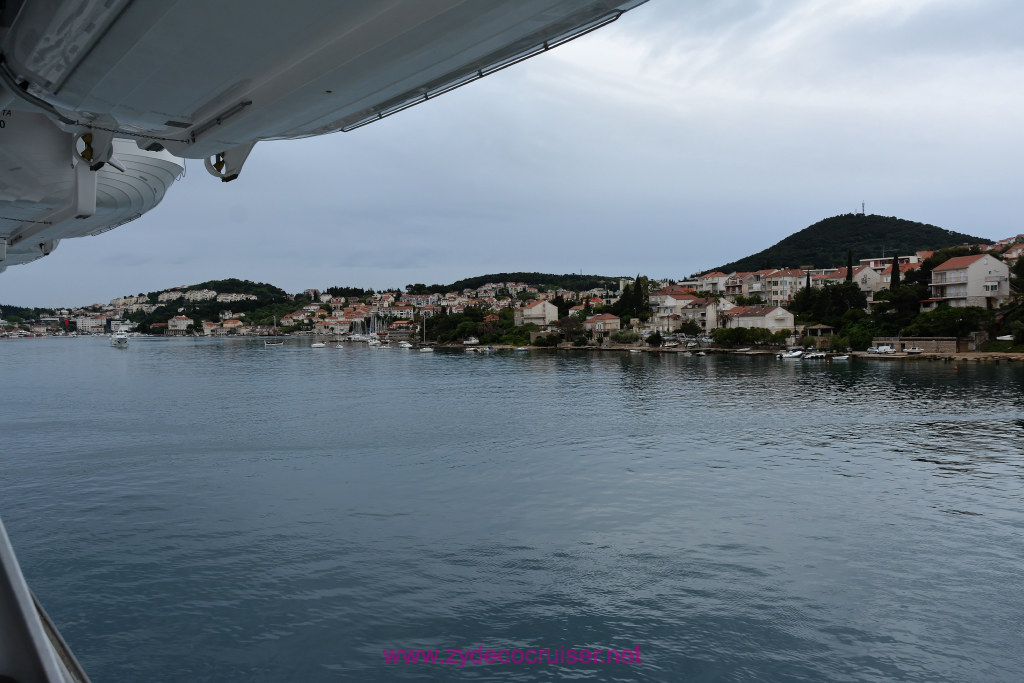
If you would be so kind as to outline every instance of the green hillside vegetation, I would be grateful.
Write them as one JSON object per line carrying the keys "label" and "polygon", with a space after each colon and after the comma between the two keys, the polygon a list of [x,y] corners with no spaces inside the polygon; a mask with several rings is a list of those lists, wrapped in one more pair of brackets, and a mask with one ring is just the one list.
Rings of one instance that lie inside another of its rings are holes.
{"label": "green hillside vegetation", "polygon": [[[247,280],[241,280],[233,278],[214,280],[179,288],[182,291],[187,291],[207,289],[222,293],[252,294],[257,296],[261,300],[272,300],[288,297],[287,293],[278,287],[265,283],[259,283]],[[147,294],[154,303],[159,292],[152,292]]]}
{"label": "green hillside vegetation", "polygon": [[407,291],[414,293],[441,292],[460,291],[464,289],[475,289],[487,283],[519,282],[540,288],[556,289],[561,288],[576,291],[583,291],[596,288],[618,289],[618,277],[574,274],[565,274],[559,275],[534,272],[515,272],[483,275],[460,280],[447,285],[434,284],[429,286],[422,284],[411,284],[407,286]]}
{"label": "green hillside vegetation", "polygon": [[443,314],[429,317],[424,320],[427,339],[443,343],[459,343],[472,336],[477,337],[481,345],[491,345],[495,344],[521,346],[529,343],[530,332],[538,328],[531,323],[521,327],[514,327],[514,312],[509,309],[504,309],[496,313],[497,320],[484,321],[491,314],[475,306],[469,306],[463,313]]}
{"label": "green hillside vegetation", "polygon": [[[181,299],[165,303],[148,315],[140,311],[129,315],[128,319],[137,324],[139,332],[148,333],[156,331],[152,326],[156,323],[165,323],[178,314],[194,319],[197,329],[202,321],[220,321],[220,311],[229,310],[237,317],[250,324],[272,324],[275,317],[280,318],[311,302],[311,298],[304,295],[290,296],[281,288],[268,284],[230,278],[222,280],[214,280],[178,288],[182,291],[208,289],[222,293],[255,294],[256,300],[222,303],[215,300],[198,302],[187,302]],[[151,302],[156,303],[159,292],[150,292],[148,296]]]}
{"label": "green hillside vegetation", "polygon": [[990,240],[948,230],[935,226],[893,217],[858,214],[845,214],[822,220],[782,240],[770,248],[714,269],[727,273],[735,271],[746,272],[769,268],[810,265],[819,268],[846,265],[848,250],[855,260],[883,255],[912,254],[920,250],[935,250],[967,244],[991,244]]}

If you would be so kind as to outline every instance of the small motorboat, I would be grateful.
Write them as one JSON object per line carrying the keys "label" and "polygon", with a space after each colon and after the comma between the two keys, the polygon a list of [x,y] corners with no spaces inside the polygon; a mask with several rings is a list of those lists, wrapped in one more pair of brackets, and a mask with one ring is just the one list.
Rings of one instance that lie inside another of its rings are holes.
{"label": "small motorboat", "polygon": [[778,354],[776,358],[783,359],[798,359],[802,358],[804,353],[802,349],[794,349],[787,352]]}
{"label": "small motorboat", "polygon": [[322,342],[314,342],[311,346],[311,348],[324,348],[326,347],[326,343]]}

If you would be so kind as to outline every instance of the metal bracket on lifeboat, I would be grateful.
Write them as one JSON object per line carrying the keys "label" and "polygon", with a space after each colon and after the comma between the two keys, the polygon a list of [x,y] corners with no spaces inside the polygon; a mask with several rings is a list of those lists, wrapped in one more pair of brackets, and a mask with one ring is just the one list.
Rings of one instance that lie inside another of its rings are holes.
{"label": "metal bracket on lifeboat", "polygon": [[74,134],[72,145],[72,155],[79,164],[84,163],[91,171],[97,171],[113,158],[113,132],[89,129],[87,132]]}
{"label": "metal bracket on lifeboat", "polygon": [[75,160],[80,163],[84,162],[91,171],[97,171],[108,164],[122,173],[126,171],[126,167],[113,155],[113,142],[115,135],[116,126],[112,125],[108,128],[96,129],[91,128],[86,131],[74,135],[72,145],[72,154]]}
{"label": "metal bracket on lifeboat", "polygon": [[205,159],[205,168],[213,176],[219,178],[224,182],[229,182],[237,178],[244,163],[254,146],[255,142],[240,145],[214,155]]}

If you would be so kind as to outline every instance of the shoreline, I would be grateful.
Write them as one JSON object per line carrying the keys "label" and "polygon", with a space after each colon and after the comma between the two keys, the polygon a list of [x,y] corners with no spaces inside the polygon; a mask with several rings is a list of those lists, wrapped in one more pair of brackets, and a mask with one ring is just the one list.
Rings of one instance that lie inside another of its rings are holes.
{"label": "shoreline", "polygon": [[[848,355],[852,358],[870,360],[926,360],[930,362],[940,361],[947,362],[956,361],[995,362],[1005,361],[1009,362],[1024,361],[1024,353],[1016,352],[1000,352],[976,351],[953,353],[932,353],[910,354],[904,353],[874,354],[863,351],[853,351],[846,354],[828,354],[825,360],[829,360],[836,355]],[[528,350],[594,351],[624,352],[637,351],[646,354],[678,354],[695,355],[698,350],[711,355],[776,356],[781,350],[762,349],[746,351],[713,347],[697,349],[625,346],[577,346],[562,344],[555,347],[526,346]],[[514,351],[517,346],[492,344],[469,346],[458,344],[434,344],[434,348],[456,349],[460,348],[485,350],[489,348],[498,351]]]}

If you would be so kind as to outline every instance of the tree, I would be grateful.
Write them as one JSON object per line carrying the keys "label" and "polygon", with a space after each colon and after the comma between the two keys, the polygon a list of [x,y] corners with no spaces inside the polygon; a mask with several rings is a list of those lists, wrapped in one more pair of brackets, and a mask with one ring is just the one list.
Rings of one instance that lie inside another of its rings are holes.
{"label": "tree", "polygon": [[649,278],[638,274],[634,283],[625,286],[619,299],[612,307],[612,312],[621,317],[637,318],[641,320],[649,319],[651,312],[649,301]]}
{"label": "tree", "polygon": [[900,286],[900,267],[898,259],[898,256],[894,256],[892,262],[892,273],[890,283],[890,290],[892,291],[896,289]]}
{"label": "tree", "polygon": [[984,329],[992,324],[994,317],[993,311],[978,307],[957,307],[941,306],[937,309],[919,315],[905,332],[910,336],[933,336],[960,337],[973,331]]}
{"label": "tree", "polygon": [[1011,269],[1011,284],[1019,291],[1024,289],[1024,257],[1020,257],[1016,261]]}
{"label": "tree", "polygon": [[645,340],[647,344],[651,346],[658,347],[662,346],[663,342],[663,338],[659,331],[655,331],[650,335]]}
{"label": "tree", "polygon": [[841,283],[829,283],[820,288],[802,288],[795,294],[789,307],[790,311],[808,320],[836,327],[841,326],[842,317],[852,310],[863,309],[867,306],[866,296],[854,282],[843,282]]}
{"label": "tree", "polygon": [[695,321],[691,319],[686,319],[682,323],[676,331],[688,336],[696,336],[702,333],[703,331],[700,325]]}
{"label": "tree", "polygon": [[561,334],[566,339],[575,339],[583,329],[583,321],[579,316],[573,315],[569,315],[557,321],[556,326]]}
{"label": "tree", "polygon": [[884,290],[877,293],[871,315],[878,333],[891,335],[900,333],[902,329],[910,325],[920,312],[920,301],[927,297],[927,288],[921,284],[906,284],[895,289]]}
{"label": "tree", "polygon": [[847,282],[853,282],[853,267],[852,250],[848,250],[847,257],[847,269],[845,278]]}

